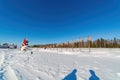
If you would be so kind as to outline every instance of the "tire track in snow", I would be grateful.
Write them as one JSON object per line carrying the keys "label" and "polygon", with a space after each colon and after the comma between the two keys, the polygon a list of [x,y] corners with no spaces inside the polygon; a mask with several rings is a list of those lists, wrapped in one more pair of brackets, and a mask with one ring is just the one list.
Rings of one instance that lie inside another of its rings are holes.
{"label": "tire track in snow", "polygon": [[6,68],[5,66],[6,72],[4,73],[5,77],[5,80],[18,80],[16,75],[13,69],[9,66],[7,66]]}
{"label": "tire track in snow", "polygon": [[14,71],[11,67],[11,65],[10,67],[8,62],[7,64],[7,55],[6,57],[4,53],[3,53],[1,54],[0,55],[0,80],[18,80],[16,75]]}
{"label": "tire track in snow", "polygon": [[2,65],[4,61],[4,54],[0,54],[0,80],[3,80],[3,72]]}
{"label": "tire track in snow", "polygon": [[0,54],[0,67],[1,67],[4,61],[4,54]]}

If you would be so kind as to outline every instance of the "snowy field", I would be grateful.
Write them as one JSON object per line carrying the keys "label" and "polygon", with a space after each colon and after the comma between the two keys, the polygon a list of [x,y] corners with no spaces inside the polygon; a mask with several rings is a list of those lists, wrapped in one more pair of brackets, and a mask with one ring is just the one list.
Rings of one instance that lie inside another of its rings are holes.
{"label": "snowy field", "polygon": [[[107,48],[109,49],[91,49],[91,52],[88,51],[88,49],[81,49],[81,51],[78,49],[70,50],[72,49],[32,49],[25,52],[23,52],[18,49],[14,50],[10,49],[0,49],[0,80],[61,80],[75,69],[77,69],[77,74],[76,72],[77,78],[77,80],[89,80],[90,75],[89,70],[94,70],[97,75],[100,79],[101,80],[120,80],[120,49],[111,49]],[[32,54],[31,55],[31,50],[34,53]]]}

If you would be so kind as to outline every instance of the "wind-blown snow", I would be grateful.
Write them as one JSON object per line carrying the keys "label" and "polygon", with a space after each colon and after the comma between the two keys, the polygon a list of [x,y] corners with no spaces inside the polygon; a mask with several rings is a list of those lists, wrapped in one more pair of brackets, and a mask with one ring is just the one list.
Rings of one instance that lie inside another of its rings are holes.
{"label": "wind-blown snow", "polygon": [[[77,80],[88,80],[90,76],[89,70],[94,70],[97,75],[98,77],[99,75],[100,80],[120,80],[120,49],[91,49],[91,52],[88,51],[88,49],[80,49],[82,50],[81,53],[79,49],[70,50],[72,49],[41,49],[37,48],[39,49],[32,49],[25,52],[18,50],[20,49],[12,50],[5,50],[1,49],[0,52],[0,66],[3,76],[4,80],[61,80],[74,69],[77,69]],[[32,54],[31,55],[31,50],[34,53]],[[4,77],[7,76],[7,78]]]}

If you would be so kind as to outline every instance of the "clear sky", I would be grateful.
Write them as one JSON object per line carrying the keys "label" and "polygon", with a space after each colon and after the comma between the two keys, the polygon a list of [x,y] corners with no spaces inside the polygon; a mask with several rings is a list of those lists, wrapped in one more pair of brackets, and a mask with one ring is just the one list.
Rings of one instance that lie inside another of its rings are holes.
{"label": "clear sky", "polygon": [[88,35],[92,36],[94,40],[95,39],[99,37],[107,38],[111,38],[115,37],[120,38],[120,0],[0,0],[0,43],[7,42],[15,43],[17,44],[21,44],[24,37],[28,38],[30,43],[31,44],[35,44],[59,42],[70,41],[73,39],[76,40],[80,37],[84,39],[85,40]]}

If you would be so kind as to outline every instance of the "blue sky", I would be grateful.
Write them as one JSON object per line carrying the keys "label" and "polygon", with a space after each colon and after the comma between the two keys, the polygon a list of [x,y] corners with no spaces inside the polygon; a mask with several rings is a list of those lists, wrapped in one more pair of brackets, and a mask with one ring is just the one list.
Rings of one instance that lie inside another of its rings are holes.
{"label": "blue sky", "polygon": [[94,40],[95,39],[101,37],[108,39],[115,37],[120,38],[120,1],[118,0],[0,0],[0,43],[7,42],[19,44],[21,44],[24,37],[28,38],[31,45],[32,44],[41,44],[47,43],[60,42],[71,41],[72,39],[76,40],[80,37],[84,39],[84,41],[88,35],[92,36]]}

